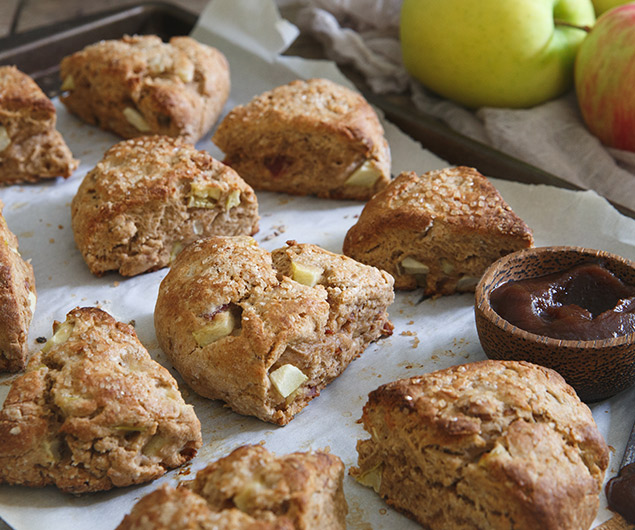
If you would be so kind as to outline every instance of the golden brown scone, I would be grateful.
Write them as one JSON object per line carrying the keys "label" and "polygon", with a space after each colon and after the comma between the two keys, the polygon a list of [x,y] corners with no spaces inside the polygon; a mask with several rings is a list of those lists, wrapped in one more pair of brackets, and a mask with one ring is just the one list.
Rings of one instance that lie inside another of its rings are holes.
{"label": "golden brown scone", "polygon": [[276,456],[257,444],[240,447],[227,456],[209,465],[198,472],[194,480],[181,483],[177,489],[162,488],[141,499],[116,530],[167,530],[173,528],[236,530],[306,530],[321,529],[336,530],[346,528],[345,519],[348,508],[343,492],[344,465],[337,456],[320,451]]}
{"label": "golden brown scone", "polygon": [[7,225],[2,213],[3,204],[0,200],[0,372],[16,372],[24,369],[29,354],[28,343],[28,334],[30,325],[36,305],[36,297],[35,280],[32,266],[22,258],[18,250],[18,241]]}
{"label": "golden brown scone", "polygon": [[297,80],[264,93],[245,105],[234,108],[222,121],[213,137],[213,141],[225,154],[224,162],[231,166],[255,189],[283,192],[298,195],[315,195],[326,198],[367,200],[390,181],[390,153],[383,129],[375,112],[360,94],[326,79],[312,79],[307,81]]}
{"label": "golden brown scone", "polygon": [[514,213],[491,183],[474,168],[456,167],[433,171],[418,176],[413,172],[404,172],[366,204],[356,224],[351,227],[345,237],[343,253],[357,260],[388,271],[395,279],[395,288],[408,291],[422,286],[425,295],[434,296],[473,291],[486,268],[500,257],[517,250],[533,246],[533,235],[528,226]]}
{"label": "golden brown scone", "polygon": [[56,129],[56,113],[54,105],[30,77],[13,66],[0,66],[0,185],[24,182],[34,182],[47,178],[60,177],[68,178],[78,165],[61,135]]}
{"label": "golden brown scone", "polygon": [[230,87],[229,67],[224,55],[216,49],[184,36],[173,37],[166,44],[156,35],[126,36],[119,40],[100,41],[64,58],[60,66],[63,93],[61,100],[69,110],[85,121],[126,138],[150,134],[160,134],[175,137],[194,143],[204,135],[217,120],[229,95]]}
{"label": "golden brown scone", "polygon": [[257,198],[252,189],[229,167],[214,159],[210,155],[179,139],[156,135],[122,141],[108,150],[97,166],[86,175],[71,204],[72,226],[76,243],[92,273],[98,276],[113,269],[126,277],[166,267],[185,245],[199,238],[214,235],[251,235],[257,232],[259,219]]}
{"label": "golden brown scone", "polygon": [[235,508],[226,508],[219,512],[212,511],[206,501],[199,495],[186,488],[172,488],[164,485],[153,492],[141,498],[134,506],[132,510],[119,525],[115,530],[294,530],[293,524],[285,517],[277,517],[272,521],[257,520]]}
{"label": "golden brown scone", "polygon": [[37,487],[53,484],[64,491],[78,493],[97,491],[147,482],[190,460],[201,445],[201,427],[192,407],[184,403],[175,381],[166,369],[151,359],[131,326],[117,321],[102,310],[95,308],[76,308],[68,314],[65,322],[53,324],[54,335],[30,361],[24,374],[14,380],[0,415],[0,482]]}
{"label": "golden brown scone", "polygon": [[579,530],[589,528],[597,512],[602,482],[608,463],[608,449],[587,406],[580,401],[574,391],[555,371],[525,362],[488,360],[459,366],[387,384],[370,393],[362,418],[364,426],[372,438],[358,441],[358,467],[350,471],[362,484],[373,487],[389,504],[431,530],[504,530]]}
{"label": "golden brown scone", "polygon": [[195,391],[207,398],[224,400],[234,411],[282,425],[286,424],[373,341],[393,332],[386,310],[393,300],[392,278],[386,273],[316,247],[288,242],[288,246],[270,253],[258,247],[252,237],[212,237],[192,243],[178,256],[160,286],[154,315],[157,339],[175,368]]}

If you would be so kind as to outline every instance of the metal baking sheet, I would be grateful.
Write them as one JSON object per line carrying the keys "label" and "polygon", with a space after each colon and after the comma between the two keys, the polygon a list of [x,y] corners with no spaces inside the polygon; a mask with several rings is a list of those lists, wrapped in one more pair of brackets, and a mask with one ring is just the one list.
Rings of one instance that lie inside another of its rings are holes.
{"label": "metal baking sheet", "polygon": [[[372,346],[284,429],[233,413],[218,403],[200,398],[184,387],[186,400],[193,403],[203,425],[204,446],[191,465],[146,485],[77,497],[66,495],[52,488],[38,490],[0,485],[0,513],[18,530],[38,528],[114,528],[136,499],[164,483],[172,484],[242,443],[263,443],[276,453],[329,446],[349,467],[355,463],[355,439],[366,437],[357,421],[369,391],[390,380],[485,358],[474,329],[473,296],[463,295],[418,303],[420,293],[398,293],[389,315],[395,324],[395,335]],[[166,269],[128,280],[112,274],[96,279],[87,270],[72,240],[68,206],[82,176],[118,138],[79,122],[57,102],[59,127],[76,148],[83,165],[69,180],[5,188],[7,222],[18,235],[22,254],[33,259],[39,298],[30,338],[50,336],[52,320],[61,320],[74,305],[98,305],[123,321],[135,320],[138,336],[156,360],[168,364],[157,343],[152,323],[152,309],[158,287]],[[15,64],[34,77],[52,97],[60,90],[56,67],[63,56],[100,39],[118,38],[127,33],[154,33],[164,38],[189,33],[197,17],[171,5],[152,3],[112,12],[0,42],[0,64]],[[569,244],[604,248],[631,258],[635,257],[634,221],[619,215],[595,194],[498,181],[497,186],[512,208],[533,227],[538,244]],[[258,192],[262,220],[257,242],[269,250],[282,246],[287,238],[316,244],[339,253],[344,232],[353,224],[362,204]],[[349,527],[359,529],[417,528],[415,524],[388,508],[374,493],[347,476],[345,490],[349,504]],[[601,430],[620,456],[633,418],[629,403],[634,391],[591,407]],[[268,79],[248,79],[251,69],[237,69],[231,104],[244,103],[249,91],[259,92],[270,82],[288,82],[291,71],[278,76],[268,64],[253,69]],[[395,168],[428,170],[435,160],[417,146],[417,155],[411,155],[410,145],[389,142],[394,150]],[[442,143],[462,159],[457,163],[469,163],[469,153],[484,153],[471,144],[463,151],[443,127],[433,134],[429,125],[428,134],[448,135]],[[397,128],[391,125],[386,131],[394,139]],[[392,101],[377,105],[388,110]],[[212,149],[211,142],[207,141],[200,148]],[[547,183],[537,178],[530,183]]]}

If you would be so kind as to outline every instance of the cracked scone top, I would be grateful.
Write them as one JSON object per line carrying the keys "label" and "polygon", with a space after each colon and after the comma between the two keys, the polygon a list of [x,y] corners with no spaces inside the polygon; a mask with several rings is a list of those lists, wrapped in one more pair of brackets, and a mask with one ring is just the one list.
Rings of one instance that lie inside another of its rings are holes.
{"label": "cracked scone top", "polygon": [[11,232],[2,214],[3,204],[0,200],[0,371],[16,372],[25,368],[29,353],[28,342],[29,328],[36,305],[36,294],[34,273],[31,264],[23,259],[19,252],[17,237]]}
{"label": "cracked scone top", "polygon": [[172,37],[166,44],[156,35],[137,35],[115,40],[100,41],[64,58],[59,66],[63,93],[60,99],[70,111],[85,121],[126,138],[149,134],[161,134],[174,137],[178,136],[194,144],[209,130],[219,117],[230,91],[230,75],[227,60],[220,51],[185,36]]}
{"label": "cracked scone top", "polygon": [[179,139],[156,135],[122,141],[110,148],[99,163],[84,178],[71,204],[72,227],[77,246],[92,273],[98,275],[114,270],[125,276],[132,276],[167,266],[184,246],[199,238],[214,235],[251,235],[257,232],[259,219],[257,198],[252,189],[230,168],[213,158],[207,153]]}
{"label": "cracked scone top", "polygon": [[386,273],[312,245],[289,242],[286,247],[269,252],[259,247],[252,237],[213,237],[197,241],[183,250],[160,285],[154,316],[156,333],[160,346],[184,379],[196,392],[206,397],[225,401],[234,411],[282,425],[287,423],[315,397],[376,339],[392,333],[392,325],[388,319],[387,308],[393,300],[392,278]]}
{"label": "cracked scone top", "polygon": [[70,311],[64,323],[55,323],[53,336],[30,361],[24,374],[14,380],[0,414],[0,482],[37,487],[53,484],[64,491],[78,493],[97,491],[147,482],[190,460],[201,445],[200,423],[192,407],[184,402],[174,379],[165,368],[153,360],[137,338],[134,329],[96,308],[78,308]]}
{"label": "cracked scone top", "polygon": [[300,530],[321,529],[338,530],[346,528],[347,505],[343,491],[344,465],[337,456],[321,451],[299,452],[277,456],[258,445],[246,445],[200,470],[194,480],[183,482],[176,489],[165,486],[142,498],[116,530],[170,530],[174,528],[217,528],[221,530]]}
{"label": "cracked scone top", "polygon": [[231,166],[255,189],[282,192],[298,195],[315,195],[325,198],[367,200],[390,181],[390,152],[383,128],[374,110],[360,94],[326,79],[312,79],[307,81],[297,80],[264,93],[246,104],[235,107],[222,121],[212,139],[225,155],[224,162]]}
{"label": "cracked scone top", "polygon": [[488,179],[472,168],[461,166],[431,171],[420,176],[413,172],[403,172],[366,204],[357,222],[347,232],[343,246],[343,253],[361,262],[386,270],[395,278],[395,288],[409,290],[422,287],[425,295],[436,296],[474,290],[478,281],[488,266],[499,258],[514,251],[533,246],[532,232],[523,220],[515,214]]}
{"label": "cracked scone top", "polygon": [[33,79],[13,66],[0,66],[0,185],[24,182],[34,182],[47,178],[61,177],[68,178],[78,165],[62,136],[56,129],[56,111],[53,104]]}
{"label": "cracked scone top", "polygon": [[598,510],[601,487],[608,461],[608,448],[597,428],[589,409],[555,371],[525,362],[488,360],[459,366],[389,383],[370,393],[361,419],[371,438],[357,442],[358,467],[350,470],[359,482],[372,487],[392,506],[431,529],[533,530],[539,528],[550,530],[579,530],[590,526]]}

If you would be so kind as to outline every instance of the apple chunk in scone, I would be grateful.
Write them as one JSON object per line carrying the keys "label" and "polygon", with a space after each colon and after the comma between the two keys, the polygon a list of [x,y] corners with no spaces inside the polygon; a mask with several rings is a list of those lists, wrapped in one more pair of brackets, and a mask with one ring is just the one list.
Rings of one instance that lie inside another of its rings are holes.
{"label": "apple chunk in scone", "polygon": [[387,273],[317,247],[289,242],[287,246],[270,253],[258,247],[252,237],[213,237],[197,241],[183,250],[160,285],[155,312],[155,326],[160,345],[174,366],[193,389],[205,397],[224,400],[234,411],[282,425],[286,424],[375,340],[392,332],[386,309],[393,301],[393,280]]}

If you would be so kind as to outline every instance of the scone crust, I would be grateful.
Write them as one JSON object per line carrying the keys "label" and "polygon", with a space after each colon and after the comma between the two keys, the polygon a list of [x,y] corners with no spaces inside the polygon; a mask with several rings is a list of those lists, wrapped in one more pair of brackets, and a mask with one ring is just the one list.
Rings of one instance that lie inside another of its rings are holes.
{"label": "scone crust", "polygon": [[[315,195],[326,198],[367,200],[390,181],[390,151],[380,122],[374,110],[360,94],[326,79],[311,79],[307,81],[297,80],[264,93],[246,104],[236,107],[223,119],[213,137],[213,141],[225,154],[225,162],[235,168],[242,177],[256,189],[283,192],[298,195]],[[346,179],[367,160],[375,167],[378,177],[371,185],[346,185]]]}
{"label": "scone crust", "polygon": [[[343,253],[357,260],[388,271],[395,279],[395,289],[410,290],[423,286],[424,295],[434,296],[451,294],[457,291],[474,291],[477,281],[489,265],[504,255],[517,250],[533,246],[532,230],[511,209],[488,179],[472,168],[461,166],[428,172],[420,176],[413,172],[405,172],[400,175],[366,204],[356,224],[351,227],[345,236]],[[429,267],[426,277],[418,278],[404,270],[400,262],[409,257]]]}
{"label": "scone crust", "polygon": [[277,456],[258,445],[244,445],[199,471],[194,480],[183,482],[176,489],[164,487],[141,499],[116,530],[157,530],[170,528],[165,522],[187,521],[190,525],[186,528],[217,528],[221,530],[298,530],[323,529],[336,530],[346,528],[345,520],[348,509],[343,492],[344,465],[337,456],[321,451],[299,452]]}
{"label": "scone crust", "polygon": [[54,105],[38,86],[33,79],[13,66],[0,66],[0,127],[4,128],[8,144],[0,153],[0,185],[5,185],[23,182],[36,182],[42,179],[60,176],[66,178],[70,176],[78,164],[61,135],[56,129],[56,114]]}
{"label": "scone crust", "polygon": [[[271,254],[258,246],[254,239],[243,237],[215,237],[193,243],[179,255],[161,284],[155,309],[155,327],[159,344],[181,375],[194,390],[205,397],[224,400],[234,411],[282,425],[287,423],[373,341],[392,332],[392,325],[388,319],[387,308],[393,300],[392,278],[386,273],[311,245],[299,245],[293,242],[287,247]],[[272,384],[268,374],[286,364],[290,364],[301,370],[308,379],[287,399],[280,395]],[[208,344],[197,341],[196,334],[223,312],[231,313],[236,322],[230,333]],[[321,269],[321,280],[314,286],[303,285],[287,276],[291,259]]]}
{"label": "scone crust", "polygon": [[29,352],[28,343],[28,333],[35,306],[36,294],[34,273],[31,264],[25,261],[19,253],[17,237],[10,230],[2,214],[3,204],[0,200],[0,372],[16,372],[24,369],[27,361]]}
{"label": "scone crust", "polygon": [[0,413],[0,482],[38,487],[53,484],[64,491],[79,493],[103,490],[150,481],[191,459],[201,444],[200,424],[191,405],[186,405],[173,378],[166,369],[151,359],[147,351],[137,339],[134,329],[96,308],[77,308],[69,313],[65,322],[54,324],[55,334],[40,352],[36,353],[28,364],[26,372],[14,381]]}
{"label": "scone crust", "polygon": [[[254,191],[232,169],[180,139],[163,136],[147,136],[121,142],[109,149],[97,166],[86,175],[71,203],[72,228],[77,246],[92,273],[98,276],[108,271],[117,271],[126,277],[166,267],[184,246],[201,237],[216,235],[255,234],[259,228],[258,203]],[[217,193],[212,198],[204,194],[211,189]]]}
{"label": "scone crust", "polygon": [[[68,109],[85,121],[126,138],[130,138],[147,134],[159,134],[181,138],[194,144],[209,130],[219,117],[230,91],[230,79],[228,62],[220,51],[184,36],[173,37],[166,44],[156,35],[126,36],[119,40],[102,41],[64,58],[60,66],[63,88],[69,88],[60,98]],[[140,128],[126,117],[126,109],[131,109],[142,117],[145,125]]]}
{"label": "scone crust", "polygon": [[374,468],[380,470],[379,494],[390,504],[432,529],[450,528],[507,529],[587,529],[597,513],[602,482],[608,463],[608,449],[588,409],[562,377],[552,370],[524,362],[488,360],[459,366],[387,384],[370,393],[362,418],[364,427],[373,437],[358,442],[359,467],[350,471],[360,479]]}

